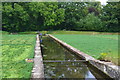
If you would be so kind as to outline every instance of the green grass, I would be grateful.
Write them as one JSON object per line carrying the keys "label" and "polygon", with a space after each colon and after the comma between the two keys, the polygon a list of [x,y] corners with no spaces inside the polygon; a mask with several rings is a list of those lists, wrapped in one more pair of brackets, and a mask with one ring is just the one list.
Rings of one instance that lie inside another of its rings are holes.
{"label": "green grass", "polygon": [[56,35],[54,34],[55,37],[65,42],[74,47],[87,54],[91,56],[92,56],[97,59],[101,57],[102,56],[101,53],[107,53],[107,56],[106,54],[105,59],[109,60],[116,64],[119,64],[117,63],[118,61],[118,57],[120,58],[120,56],[118,56],[118,39],[118,35],[93,35],[85,34],[87,35],[83,34],[85,35],[78,34],[74,34],[68,35],[70,34],[64,34],[60,35],[56,34]]}
{"label": "green grass", "polygon": [[42,31],[40,32],[51,34],[110,34],[114,35],[115,34],[119,34],[117,33],[112,33],[104,32],[100,32],[88,31]]}
{"label": "green grass", "polygon": [[2,61],[2,78],[30,78],[31,74],[31,70],[32,70],[33,63],[29,63],[25,62],[25,59],[28,58],[33,58],[34,54],[35,37],[35,35],[2,35],[2,40],[1,38],[2,44],[1,46],[0,44],[0,46],[2,49],[2,56],[0,56],[0,61]]}
{"label": "green grass", "polygon": [[9,34],[9,32],[5,31],[0,31],[0,34]]}
{"label": "green grass", "polygon": [[37,34],[37,31],[27,31],[25,32],[18,32],[18,34]]}
{"label": "green grass", "polygon": [[[102,32],[88,31],[69,31],[61,30],[57,30],[55,31],[39,31],[40,33],[47,34],[113,34],[111,35],[115,34],[119,34],[116,32],[117,33],[113,32],[110,33],[106,32]],[[37,31],[27,31],[25,32],[19,32],[16,34],[37,34]],[[0,33],[5,34],[9,34],[9,32],[5,31],[0,31]]]}

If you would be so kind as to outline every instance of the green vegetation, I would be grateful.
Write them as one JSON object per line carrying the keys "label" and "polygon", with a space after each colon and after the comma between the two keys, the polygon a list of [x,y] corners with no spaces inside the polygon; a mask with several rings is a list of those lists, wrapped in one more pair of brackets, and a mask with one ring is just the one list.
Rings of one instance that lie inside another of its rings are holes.
{"label": "green vegetation", "polygon": [[36,32],[34,31],[27,31],[25,32],[20,32],[17,34],[37,34],[37,30]]}
{"label": "green vegetation", "polygon": [[0,34],[9,34],[9,32],[5,31],[0,31]]}
{"label": "green vegetation", "polygon": [[115,32],[110,33],[106,32],[100,32],[88,31],[64,31],[66,30],[60,31],[61,30],[57,31],[40,31],[41,33],[46,34],[110,34],[115,35],[120,33],[113,33]]}
{"label": "green vegetation", "polygon": [[[57,35],[57,34],[55,35],[54,33],[54,36],[63,41],[78,49],[83,52],[91,56],[92,56],[97,59],[100,59],[101,57],[105,59],[103,60],[108,60],[114,62],[116,64],[118,64],[118,58],[120,58],[120,56],[118,54],[118,35],[92,35],[86,34],[82,35],[78,34],[74,34],[68,35],[70,34],[65,34],[59,35],[61,34]],[[104,52],[105,54],[105,55],[103,54]]]}
{"label": "green vegetation", "polygon": [[[0,46],[2,49],[2,56],[0,56],[0,61],[2,61],[2,70],[3,72],[2,77],[5,78],[30,78],[31,71],[33,63],[26,63],[25,60],[27,58],[33,58],[34,54],[33,55],[34,50],[35,40],[35,35],[30,35],[32,34],[36,34],[38,30],[39,31],[44,34],[52,34],[56,37],[66,42],[76,48],[92,56],[97,59],[100,59],[109,60],[117,64],[119,56],[118,55],[118,36],[116,32],[120,32],[120,26],[119,28],[120,22],[120,1],[118,2],[107,2],[108,4],[104,6],[100,4],[100,2],[69,2],[20,2],[2,2],[2,30],[4,31],[0,31],[0,34],[3,34],[0,38],[2,37],[1,41],[2,43]],[[23,34],[30,34],[28,35],[21,35]],[[105,33],[107,32],[113,32],[111,33]],[[104,34],[110,34],[108,35],[102,35]],[[101,35],[98,34],[103,34]]]}
{"label": "green vegetation", "polygon": [[100,4],[100,2],[82,2],[84,3],[78,2],[27,2],[29,3],[21,2],[3,2],[2,5],[2,30],[10,32],[22,32],[31,31],[35,31],[48,30],[46,31],[53,30],[67,30],[86,31],[94,31],[113,32],[119,32],[120,30],[120,26],[119,28],[120,22],[119,23],[120,16],[120,2],[108,2],[108,4],[103,6],[103,5]]}
{"label": "green vegetation", "polygon": [[0,45],[0,46],[2,49],[2,55],[0,56],[0,60],[2,63],[2,78],[30,78],[31,74],[31,70],[32,70],[33,63],[29,63],[25,62],[25,59],[28,58],[33,58],[34,54],[35,37],[35,36],[36,35],[2,35],[2,45]]}
{"label": "green vegetation", "polygon": [[[110,33],[106,32],[102,32],[88,31],[72,31],[60,30],[56,30],[54,31],[39,31],[40,33],[47,34],[105,34],[118,35],[120,33],[116,32],[108,32]],[[37,34],[37,31],[25,31],[27,32],[23,32],[13,33],[14,34]],[[1,31],[2,34],[12,34],[10,33],[5,31]]]}

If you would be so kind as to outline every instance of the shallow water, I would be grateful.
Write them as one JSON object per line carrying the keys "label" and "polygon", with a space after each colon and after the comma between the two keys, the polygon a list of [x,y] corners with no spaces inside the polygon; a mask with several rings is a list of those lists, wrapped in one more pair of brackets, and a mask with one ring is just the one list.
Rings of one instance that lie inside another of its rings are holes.
{"label": "shallow water", "polygon": [[88,67],[88,66],[84,60],[83,60],[79,57],[73,53],[72,53],[64,48],[58,43],[56,42],[52,39],[48,37],[44,37],[43,39],[42,46],[42,51],[44,62],[44,68],[45,78],[58,78],[56,79],[63,78],[73,78],[86,80],[87,79],[97,80],[99,78],[103,78],[99,73],[92,69]]}

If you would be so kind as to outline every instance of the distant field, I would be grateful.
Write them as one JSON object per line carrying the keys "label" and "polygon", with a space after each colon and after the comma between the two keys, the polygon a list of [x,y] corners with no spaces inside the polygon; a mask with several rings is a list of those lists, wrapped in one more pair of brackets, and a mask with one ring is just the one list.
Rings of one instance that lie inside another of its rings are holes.
{"label": "distant field", "polygon": [[59,34],[54,34],[55,37],[63,41],[76,48],[85,53],[94,57],[94,58],[98,59],[102,56],[107,60],[109,60],[115,63],[116,64],[118,64],[118,55],[120,59],[120,56],[118,54],[118,35],[95,35],[83,34],[85,35],[78,34],[74,34],[68,35],[70,34],[65,34],[59,35],[61,34],[57,35]]}
{"label": "distant field", "polygon": [[89,31],[42,31],[40,32],[51,34],[109,34],[114,35],[115,33],[115,35],[119,33],[115,32],[117,33],[110,32],[112,33],[108,32],[101,32]]}
{"label": "distant field", "polygon": [[[117,32],[95,32],[95,31],[64,31],[64,30],[56,30],[56,31],[39,31],[40,33],[43,33],[43,34],[111,34],[114,35],[115,34],[116,35],[116,34],[119,34]],[[17,34],[37,34],[38,31],[26,31],[26,32],[18,32]],[[11,34],[10,32],[6,32],[6,31],[0,31],[0,34],[2,33],[2,34]],[[15,34],[16,34],[16,33]]]}
{"label": "distant field", "polygon": [[35,35],[2,35],[2,40],[1,38],[2,44],[1,46],[0,44],[0,46],[2,49],[2,56],[0,56],[0,60],[2,61],[2,78],[30,78],[31,74],[31,70],[32,70],[33,63],[29,63],[25,62],[25,59],[28,58],[33,58],[34,54],[35,37]]}
{"label": "distant field", "polygon": [[2,31],[0,29],[0,34],[8,34],[10,32]]}

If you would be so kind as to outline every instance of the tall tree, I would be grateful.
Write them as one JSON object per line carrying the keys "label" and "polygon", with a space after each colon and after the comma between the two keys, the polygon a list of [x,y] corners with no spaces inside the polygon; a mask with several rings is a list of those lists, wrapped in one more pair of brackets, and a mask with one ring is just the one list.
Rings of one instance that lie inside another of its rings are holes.
{"label": "tall tree", "polygon": [[85,3],[75,2],[61,2],[63,3],[59,3],[59,7],[62,8],[66,9],[65,10],[65,19],[63,24],[61,25],[64,26],[63,29],[72,30],[74,30],[74,28],[76,25],[76,21],[77,21],[82,18],[88,14],[88,11],[86,7],[85,8]]}
{"label": "tall tree", "polygon": [[103,7],[103,11],[102,18],[103,22],[105,25],[105,31],[120,31],[120,26],[119,28],[120,24],[120,2],[108,2],[108,4],[107,5]]}
{"label": "tall tree", "polygon": [[[97,16],[95,16],[95,13],[90,13],[83,19],[79,19],[81,20],[77,22],[77,24],[80,25],[75,28],[78,30],[83,30],[96,31],[102,31],[103,29],[102,23],[101,19]],[[97,25],[96,26],[96,24],[97,24]]]}
{"label": "tall tree", "polygon": [[53,2],[49,3],[45,2],[47,3],[37,2],[33,2],[25,3],[21,2],[19,3],[3,3],[3,30],[5,30],[13,32],[23,31],[34,30],[42,30],[47,29],[45,30],[52,29],[53,29],[53,26],[55,26],[59,24],[64,21],[64,9],[60,8],[58,8],[58,3]]}

